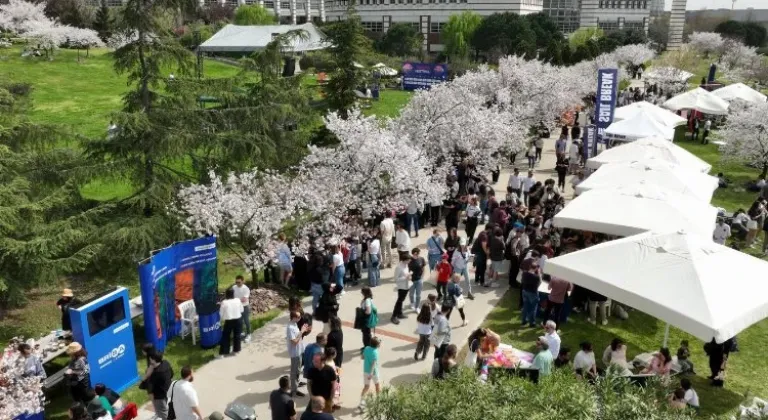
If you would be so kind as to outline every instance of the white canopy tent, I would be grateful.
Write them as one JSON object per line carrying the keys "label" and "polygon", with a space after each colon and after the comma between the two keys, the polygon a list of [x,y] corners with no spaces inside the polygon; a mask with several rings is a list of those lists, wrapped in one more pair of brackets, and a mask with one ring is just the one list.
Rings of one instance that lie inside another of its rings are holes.
{"label": "white canopy tent", "polygon": [[655,162],[673,164],[693,171],[705,173],[711,171],[711,165],[684,149],[664,139],[651,137],[642,139],[603,151],[598,155],[588,160],[586,164],[587,168],[596,169],[604,164],[615,163],[629,163],[638,161],[647,162]]}
{"label": "white canopy tent", "polygon": [[714,337],[717,342],[723,342],[755,323],[768,317],[768,294],[758,292],[765,289],[765,277],[754,274],[768,272],[768,262],[712,242],[711,235],[703,237],[692,233],[656,233],[650,232],[596,245],[592,247],[548,260],[544,268],[544,273],[562,278],[621,302],[673,325],[707,342]]}
{"label": "white canopy tent", "polygon": [[383,63],[378,63],[374,65],[373,64],[372,68],[383,76],[396,76],[398,73],[398,71],[390,67],[389,67]]}
{"label": "white canopy tent", "polygon": [[683,70],[672,67],[655,67],[644,73],[644,78],[650,81],[661,80],[673,80],[682,83],[687,82],[694,74]]}
{"label": "white canopy tent", "polygon": [[666,108],[676,111],[684,109],[692,109],[706,114],[723,115],[728,113],[729,103],[700,87],[676,96],[667,101],[662,105]]}
{"label": "white canopy tent", "polygon": [[284,34],[293,30],[304,30],[308,39],[295,39],[287,50],[291,52],[301,52],[325,49],[330,45],[324,41],[325,36],[312,22],[300,25],[269,25],[251,26],[227,25],[198,47],[198,52],[249,52],[263,50],[274,38],[274,34]]}
{"label": "white canopy tent", "polygon": [[686,124],[687,120],[666,109],[665,109],[646,101],[641,101],[624,106],[616,108],[614,116],[614,121],[628,120],[640,114],[647,114],[659,123],[668,127],[675,127]]}
{"label": "white canopy tent", "polygon": [[717,215],[717,208],[695,198],[671,191],[659,186],[644,184],[637,184],[613,188],[605,188],[590,190],[572,200],[554,218],[554,226],[561,228],[568,228],[621,236],[628,236],[652,230],[673,231],[680,229],[698,233],[704,236],[711,236]]}
{"label": "white canopy tent", "polygon": [[660,137],[672,142],[674,135],[674,129],[660,123],[647,112],[641,112],[636,114],[631,118],[612,123],[605,131],[605,138],[616,141],[629,142],[643,138],[650,137]]}
{"label": "white canopy tent", "polygon": [[718,178],[709,175],[684,169],[675,165],[659,162],[635,162],[626,164],[611,164],[603,165],[595,172],[576,186],[576,193],[581,194],[590,190],[604,188],[616,188],[624,185],[641,184],[657,185],[678,193],[690,196],[707,203],[711,201],[713,193],[718,186]]}
{"label": "white canopy tent", "polygon": [[750,102],[765,102],[768,98],[767,96],[757,91],[742,83],[735,83],[713,91],[712,94],[724,100],[729,102],[736,99],[739,99]]}

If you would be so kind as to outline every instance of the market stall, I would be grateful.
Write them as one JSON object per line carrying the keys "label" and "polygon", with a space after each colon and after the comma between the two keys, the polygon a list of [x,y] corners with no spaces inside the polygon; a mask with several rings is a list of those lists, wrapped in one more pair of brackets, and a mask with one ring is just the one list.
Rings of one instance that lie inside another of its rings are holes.
{"label": "market stall", "polygon": [[639,112],[630,118],[612,123],[605,131],[604,138],[618,142],[629,142],[648,137],[660,137],[671,142],[674,137],[674,128],[666,126],[659,122],[647,112]]}
{"label": "market stall", "polygon": [[686,119],[668,110],[646,101],[642,101],[616,108],[614,116],[614,121],[619,121],[631,119],[640,114],[646,114],[659,123],[667,127],[673,128],[682,125],[686,125]]}
{"label": "market stall", "polygon": [[598,155],[587,160],[586,167],[595,170],[605,164],[628,163],[641,161],[646,162],[655,162],[676,165],[689,170],[705,173],[711,171],[711,165],[679,146],[662,138],[645,138],[603,151]]}
{"label": "market stall", "polygon": [[666,108],[674,111],[685,110],[694,110],[705,114],[720,115],[724,115],[728,113],[729,103],[710,92],[700,87],[678,95],[670,99],[662,104]]}
{"label": "market stall", "polygon": [[742,83],[737,83],[729,85],[713,91],[712,94],[728,102],[735,100],[741,100],[749,102],[765,102],[768,98],[767,96],[753,89]]}

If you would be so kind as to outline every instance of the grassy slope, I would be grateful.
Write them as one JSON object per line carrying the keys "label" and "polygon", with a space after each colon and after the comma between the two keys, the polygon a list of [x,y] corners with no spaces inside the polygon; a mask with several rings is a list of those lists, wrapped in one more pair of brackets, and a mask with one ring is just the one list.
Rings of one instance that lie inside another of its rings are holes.
{"label": "grassy slope", "polygon": [[[728,366],[726,386],[723,390],[710,387],[706,378],[709,372],[707,359],[703,351],[703,342],[674,328],[670,330],[669,346],[674,354],[681,339],[688,339],[697,376],[689,376],[700,398],[703,415],[724,415],[742,403],[747,395],[762,397],[768,396],[768,366],[763,361],[762,355],[763,345],[768,338],[768,321],[763,321],[739,334],[740,352],[733,355]],[[637,311],[631,311],[629,320],[623,322],[612,316],[608,326],[595,326],[587,322],[584,316],[572,313],[567,323],[560,326],[562,345],[571,349],[571,358],[577,353],[581,341],[590,341],[595,349],[596,359],[600,359],[602,352],[614,337],[622,337],[628,345],[628,359],[639,353],[656,351],[662,345],[665,323]],[[518,308],[518,289],[511,289],[489,315],[483,325],[500,334],[503,342],[523,350],[533,351],[536,338],[544,333],[542,329],[520,328],[520,312]]]}

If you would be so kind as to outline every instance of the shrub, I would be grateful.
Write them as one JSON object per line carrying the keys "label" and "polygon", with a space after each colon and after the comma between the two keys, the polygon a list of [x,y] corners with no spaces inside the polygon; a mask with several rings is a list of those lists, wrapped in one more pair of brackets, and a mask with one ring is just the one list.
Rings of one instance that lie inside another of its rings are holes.
{"label": "shrub", "polygon": [[369,399],[366,411],[366,420],[436,419],[447,420],[481,419],[490,420],[556,419],[581,420],[608,419],[637,420],[681,420],[693,418],[693,413],[685,411],[671,411],[668,407],[666,396],[670,391],[655,380],[643,388],[631,384],[624,378],[613,376],[599,380],[595,385],[579,380],[569,371],[557,371],[537,384],[519,378],[501,377],[490,384],[480,384],[474,372],[463,369],[440,382],[426,377],[418,382],[385,389],[378,398]]}

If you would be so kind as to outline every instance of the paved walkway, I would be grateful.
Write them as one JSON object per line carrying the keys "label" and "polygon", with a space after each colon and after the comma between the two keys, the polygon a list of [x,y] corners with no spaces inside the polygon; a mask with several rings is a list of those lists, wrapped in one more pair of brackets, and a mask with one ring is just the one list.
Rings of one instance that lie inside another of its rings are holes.
{"label": "paved walkway", "polygon": [[[202,413],[222,412],[228,403],[236,401],[255,407],[259,419],[269,418],[268,400],[270,392],[277,388],[278,377],[289,373],[290,360],[287,355],[285,333],[288,316],[284,313],[254,333],[251,341],[237,357],[214,360],[196,371],[194,384],[199,396]],[[408,308],[404,313],[409,316],[397,326],[389,322],[396,298],[392,269],[386,269],[381,271],[382,284],[373,291],[380,322],[375,334],[383,339],[380,351],[381,376],[385,384],[395,385],[415,381],[430,369],[432,361],[432,349],[425,361],[415,361],[413,357],[417,341],[415,313]],[[360,286],[351,288],[341,299],[339,315],[343,322],[345,352],[343,365],[341,409],[335,413],[336,419],[349,419],[362,418],[357,408],[363,383],[362,362],[358,349],[362,346],[361,332],[352,328],[356,308],[361,301]],[[469,325],[462,327],[458,312],[451,317],[453,343],[463,346],[472,330],[479,327],[489,312],[499,301],[508,288],[504,279],[498,288],[473,288],[474,300],[466,300],[465,311]],[[554,138],[546,142],[541,164],[537,164],[537,179],[543,182],[547,177],[557,178],[553,170],[555,162]],[[494,188],[503,197],[511,168],[506,166]],[[431,227],[420,231],[418,238],[412,238],[412,246],[424,245],[431,233]],[[312,333],[305,339],[307,344],[314,341],[315,333],[322,331],[323,325],[316,321]],[[424,285],[423,298],[435,289],[433,280]],[[309,401],[308,397],[296,398],[297,405],[302,411]],[[519,158],[517,163],[523,174],[527,169],[527,161]],[[304,301],[305,309],[311,312],[311,297]],[[144,418],[151,415],[146,406],[142,411]],[[573,195],[569,189],[566,197]]]}

